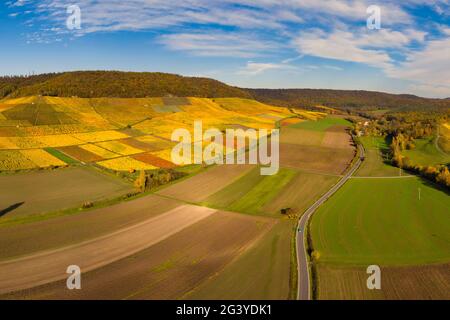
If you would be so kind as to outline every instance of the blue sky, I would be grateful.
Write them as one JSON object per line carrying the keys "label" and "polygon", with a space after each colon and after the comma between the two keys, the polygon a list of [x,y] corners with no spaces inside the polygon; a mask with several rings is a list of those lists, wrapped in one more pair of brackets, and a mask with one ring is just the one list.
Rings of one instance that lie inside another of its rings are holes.
{"label": "blue sky", "polygon": [[[319,88],[375,90],[397,93],[410,93],[430,97],[450,97],[450,0],[371,0],[123,0],[5,0],[0,5],[0,40],[3,45],[0,51],[0,75],[22,74],[77,70],[102,70],[157,71],[211,77],[236,86],[266,88]],[[375,5],[381,9],[381,29],[370,30],[367,26],[367,7]],[[81,11],[81,29],[70,30],[66,23],[69,16],[66,9],[71,5],[77,5]]]}

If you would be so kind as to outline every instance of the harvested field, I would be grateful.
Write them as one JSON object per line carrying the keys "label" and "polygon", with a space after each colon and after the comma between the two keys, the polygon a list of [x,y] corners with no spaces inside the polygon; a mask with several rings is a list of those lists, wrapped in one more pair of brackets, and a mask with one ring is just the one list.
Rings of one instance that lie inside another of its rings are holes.
{"label": "harvested field", "polygon": [[291,128],[287,127],[282,129],[280,135],[280,143],[295,144],[299,145],[316,146],[320,146],[322,143],[324,137],[324,133],[319,131],[306,130],[300,129]]}
{"label": "harvested field", "polygon": [[211,168],[206,171],[186,180],[180,182],[158,192],[159,194],[170,197],[190,202],[199,202],[203,201],[210,196],[223,188],[238,179],[252,169],[252,166],[248,165],[219,165]]}
{"label": "harvested field", "polygon": [[278,220],[277,224],[253,246],[231,263],[221,272],[215,275],[187,294],[183,299],[207,300],[212,299],[226,300],[230,299],[273,300],[284,300],[288,299],[290,294],[291,238],[293,231],[295,227],[292,221],[286,220]]}
{"label": "harvested field", "polygon": [[[83,274],[83,290],[68,291],[65,286],[65,280],[5,296],[1,298],[80,299],[177,299],[189,292],[203,281],[216,273],[243,251],[257,238],[269,230],[273,222],[269,220],[238,215],[232,213],[218,212],[196,223],[140,252],[90,272]],[[180,219],[176,218],[174,224]],[[201,208],[210,211],[211,209]]]}
{"label": "harvested field", "polygon": [[344,149],[329,148],[312,146],[304,146],[292,144],[280,144],[280,162],[281,166],[322,173],[334,174],[338,175],[343,173],[351,162],[354,156],[355,152],[352,148]]}
{"label": "harvested field", "polygon": [[191,225],[213,214],[215,210],[202,207],[183,205],[165,213],[127,228],[121,229],[110,234],[71,246],[51,251],[42,252],[16,259],[0,262],[0,294],[31,288],[47,283],[66,278],[65,269],[72,264],[76,264],[86,272],[99,268],[113,262],[134,254],[151,246],[165,239]]}
{"label": "harvested field", "polygon": [[98,155],[78,146],[69,146],[65,147],[61,147],[56,149],[71,157],[78,160],[86,163],[99,161],[104,160],[104,158]]}
{"label": "harvested field", "polygon": [[134,155],[133,158],[137,160],[151,165],[155,167],[167,169],[177,167],[173,163],[157,157],[151,154],[147,153],[143,154]]}
{"label": "harvested field", "polygon": [[0,241],[4,244],[0,249],[0,260],[8,259],[29,254],[36,252],[54,249],[78,243],[110,233],[114,232],[119,229],[129,227],[163,213],[181,205],[179,201],[172,200],[157,196],[150,195],[141,198],[90,211],[56,217],[51,219],[39,220],[28,223],[12,224],[3,226],[0,219]]}
{"label": "harvested field", "polygon": [[381,290],[368,290],[366,284],[367,279],[369,275],[365,272],[367,267],[351,267],[319,264],[317,268],[319,277],[318,286],[318,299],[373,300],[373,299],[394,300],[420,300],[439,299],[450,300],[450,294],[450,264],[432,265],[400,267],[381,267]]}
{"label": "harvested field", "polygon": [[349,148],[353,148],[354,143],[350,135],[345,131],[345,127],[341,126],[332,126],[326,130],[321,144],[323,147],[338,148],[348,149]]}
{"label": "harvested field", "polygon": [[4,176],[0,176],[0,202],[2,205],[1,211],[16,204],[22,204],[13,210],[3,213],[0,222],[4,218],[8,218],[12,216],[21,216],[46,212],[64,209],[82,205],[85,201],[92,201],[109,197],[109,198],[129,192],[132,188],[117,178],[104,175],[94,170],[78,168],[68,168],[55,171],[46,171]]}

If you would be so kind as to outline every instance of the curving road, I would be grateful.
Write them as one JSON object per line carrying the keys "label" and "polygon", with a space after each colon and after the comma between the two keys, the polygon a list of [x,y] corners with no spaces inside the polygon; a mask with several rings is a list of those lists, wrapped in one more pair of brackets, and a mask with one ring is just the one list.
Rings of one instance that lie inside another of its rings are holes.
{"label": "curving road", "polygon": [[311,300],[310,275],[308,266],[307,249],[307,240],[305,234],[306,227],[309,220],[315,211],[324,203],[348,181],[360,166],[365,156],[364,153],[364,148],[359,144],[360,155],[358,159],[351,169],[346,173],[342,179],[309,208],[305,212],[299,221],[297,228],[297,237],[296,241],[297,255],[298,281],[298,285],[297,300]]}

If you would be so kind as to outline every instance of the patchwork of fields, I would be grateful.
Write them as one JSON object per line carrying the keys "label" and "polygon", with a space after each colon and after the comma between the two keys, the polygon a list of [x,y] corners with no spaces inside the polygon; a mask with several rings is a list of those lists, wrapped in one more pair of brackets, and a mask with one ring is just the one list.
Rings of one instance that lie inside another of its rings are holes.
{"label": "patchwork of fields", "polygon": [[[170,153],[174,143],[170,141],[172,133],[176,128],[185,128],[192,132],[194,121],[202,119],[204,129],[217,128],[221,130],[234,127],[262,129],[273,129],[278,121],[295,115],[285,108],[275,107],[248,100],[230,98],[224,99],[176,98],[115,99],[100,98],[92,99],[45,97],[33,97],[0,101],[0,171],[25,170],[50,167],[60,167],[77,163],[92,163],[115,171],[146,170],[172,167]],[[300,115],[307,119],[317,119],[324,114],[303,111]],[[297,123],[302,120],[298,118],[290,122]]]}
{"label": "patchwork of fields", "polygon": [[[339,117],[326,117],[321,113],[273,107],[251,100],[230,98],[214,99],[168,97],[160,98],[125,99],[99,98],[92,99],[40,97],[0,100],[0,170],[8,173],[0,177],[0,202],[9,204],[0,211],[0,299],[22,298],[30,299],[289,299],[295,296],[295,276],[294,237],[298,218],[337,182],[349,167],[356,154],[356,149],[348,130],[351,123]],[[417,177],[405,176],[385,162],[384,153],[388,148],[388,142],[381,138],[361,137],[367,156],[355,177],[351,179],[316,212],[310,224],[313,254],[315,297],[321,299],[361,299],[448,298],[448,283],[450,258],[448,209],[450,202],[447,192]],[[81,207],[84,203],[123,195],[135,189],[110,172],[176,168],[169,156],[174,144],[170,139],[174,129],[185,128],[192,132],[195,120],[202,120],[204,128],[280,129],[280,171],[274,176],[261,176],[259,165],[221,165],[203,168],[199,165],[197,174],[133,199],[90,209],[52,216],[50,212]],[[434,161],[444,164],[448,159],[436,146],[446,149],[445,140],[418,141],[417,148],[407,155],[414,161]],[[83,290],[66,291],[63,266],[69,258],[86,268],[83,278]],[[373,263],[382,266],[383,289],[376,292],[366,290],[365,268]],[[11,171],[67,166],[74,167],[38,172],[23,172],[12,176]],[[448,126],[442,125],[441,135],[446,138]],[[54,261],[53,267],[45,268],[49,261]],[[38,277],[30,271],[41,270]]]}

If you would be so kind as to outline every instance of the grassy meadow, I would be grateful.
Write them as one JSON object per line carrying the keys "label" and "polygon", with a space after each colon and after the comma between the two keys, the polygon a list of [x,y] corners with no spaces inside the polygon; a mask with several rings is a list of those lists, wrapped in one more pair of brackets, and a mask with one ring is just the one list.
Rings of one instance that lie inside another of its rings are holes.
{"label": "grassy meadow", "polygon": [[318,263],[370,264],[390,265],[407,265],[450,262],[450,240],[448,207],[450,207],[450,198],[447,192],[438,189],[417,177],[393,179],[352,179],[345,185],[323,206],[314,215],[310,226],[314,250],[319,253]]}

